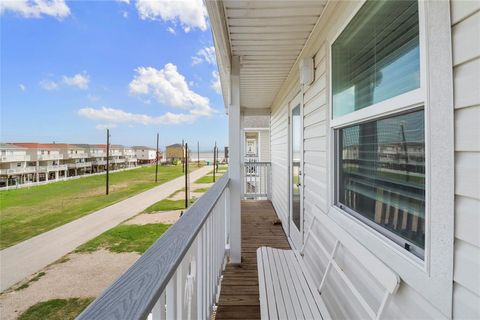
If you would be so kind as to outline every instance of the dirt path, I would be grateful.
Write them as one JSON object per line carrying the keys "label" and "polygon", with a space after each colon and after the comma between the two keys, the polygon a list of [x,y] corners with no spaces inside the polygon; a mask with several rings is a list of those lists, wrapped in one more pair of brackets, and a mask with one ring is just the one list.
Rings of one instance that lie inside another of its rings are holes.
{"label": "dirt path", "polygon": [[100,294],[108,287],[141,256],[137,253],[113,253],[106,250],[101,250],[91,253],[75,253],[67,255],[68,261],[61,263],[54,264],[41,271],[46,273],[38,281],[30,282],[28,287],[24,289],[16,291],[10,290],[0,295],[0,310],[2,320],[16,319],[21,314],[31,306],[39,302],[60,298],[89,297],[95,297]]}

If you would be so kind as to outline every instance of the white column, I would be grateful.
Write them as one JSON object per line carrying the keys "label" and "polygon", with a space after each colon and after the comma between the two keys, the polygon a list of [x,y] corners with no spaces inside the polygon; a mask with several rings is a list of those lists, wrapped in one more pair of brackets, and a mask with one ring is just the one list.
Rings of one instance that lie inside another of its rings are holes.
{"label": "white column", "polygon": [[240,127],[240,60],[238,56],[233,56],[230,80],[231,82],[231,95],[230,104],[228,109],[229,123],[229,159],[230,195],[229,199],[230,209],[230,255],[231,263],[241,263],[241,181],[240,136],[241,132]]}

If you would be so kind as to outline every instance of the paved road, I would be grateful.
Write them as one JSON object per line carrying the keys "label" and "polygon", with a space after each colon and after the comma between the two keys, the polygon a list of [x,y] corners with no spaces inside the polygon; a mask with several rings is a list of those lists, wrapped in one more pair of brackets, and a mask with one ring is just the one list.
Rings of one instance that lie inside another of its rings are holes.
{"label": "paved road", "polygon": [[[184,177],[182,176],[105,208],[20,243],[0,251],[0,291],[4,291],[13,285],[62,257],[82,244],[117,225],[123,221],[139,213],[156,202],[168,197],[174,191],[184,187]],[[190,175],[191,182],[211,171],[213,167],[209,166],[193,171]]]}

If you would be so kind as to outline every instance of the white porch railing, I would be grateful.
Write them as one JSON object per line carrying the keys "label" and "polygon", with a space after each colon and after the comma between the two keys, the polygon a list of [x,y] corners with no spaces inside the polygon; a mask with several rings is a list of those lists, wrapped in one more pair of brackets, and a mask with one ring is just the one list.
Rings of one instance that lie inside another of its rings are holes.
{"label": "white porch railing", "polygon": [[92,163],[90,162],[79,162],[77,163],[70,163],[66,164],[69,169],[81,168],[90,167],[92,166]]}
{"label": "white porch railing", "polygon": [[243,174],[243,199],[271,199],[271,162],[244,162],[243,167],[242,176]]}
{"label": "white porch railing", "polygon": [[18,168],[0,169],[0,174],[4,175],[9,174],[20,174],[33,173],[36,171],[36,167],[16,167]]}
{"label": "white porch railing", "polygon": [[194,203],[174,225],[146,251],[138,261],[84,311],[77,319],[150,319],[154,320],[167,319],[210,319],[218,298],[222,271],[225,266],[228,252],[229,226],[229,182],[227,173]]}

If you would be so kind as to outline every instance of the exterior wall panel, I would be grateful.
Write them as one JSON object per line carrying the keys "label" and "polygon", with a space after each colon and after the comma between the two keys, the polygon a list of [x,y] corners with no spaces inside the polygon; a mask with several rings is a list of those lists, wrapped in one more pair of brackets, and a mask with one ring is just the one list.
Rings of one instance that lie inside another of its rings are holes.
{"label": "exterior wall panel", "polygon": [[479,232],[480,218],[480,99],[480,1],[470,1],[452,0],[451,5],[452,35],[454,70],[455,142],[455,244],[454,265],[453,318],[480,318],[480,237]]}
{"label": "exterior wall panel", "polygon": [[[478,231],[480,220],[480,146],[479,141],[480,131],[480,39],[478,31],[480,27],[480,2],[453,0],[451,4],[454,96],[455,120],[455,246],[454,258],[453,309],[452,315],[443,314],[415,289],[415,283],[409,284],[402,281],[400,289],[393,297],[386,311],[385,318],[460,318],[480,318],[480,237]],[[328,45],[322,40],[336,33],[352,10],[352,4],[344,3],[337,5],[318,38],[306,45],[305,52],[316,46],[318,50],[313,54],[315,63],[315,81],[304,90],[304,229],[308,232],[312,217],[321,214],[327,214],[332,183],[328,181],[329,171],[328,160],[331,156],[329,146],[329,107]],[[272,201],[283,222],[287,225],[288,211],[288,110],[286,106],[289,101],[283,101],[272,106],[271,129],[272,170],[273,190]],[[326,267],[325,260],[314,240],[309,240],[305,247],[305,262],[314,279],[318,284]],[[328,247],[334,237],[314,226],[312,233]],[[345,270],[350,270],[361,282],[364,275],[357,270],[345,251],[343,258],[345,262]],[[298,83],[298,73],[293,75],[286,81]],[[292,91],[279,93],[284,97],[292,96],[296,93]],[[331,314],[342,315],[341,311],[337,310]],[[292,87],[291,83],[287,83],[284,87]]]}

